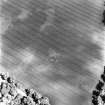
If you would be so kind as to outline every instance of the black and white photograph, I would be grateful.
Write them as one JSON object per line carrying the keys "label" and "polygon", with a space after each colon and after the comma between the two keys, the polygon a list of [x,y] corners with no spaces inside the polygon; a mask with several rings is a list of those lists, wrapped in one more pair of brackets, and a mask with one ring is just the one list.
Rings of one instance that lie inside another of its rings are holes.
{"label": "black and white photograph", "polygon": [[0,105],[105,105],[105,31],[105,0],[0,0]]}

